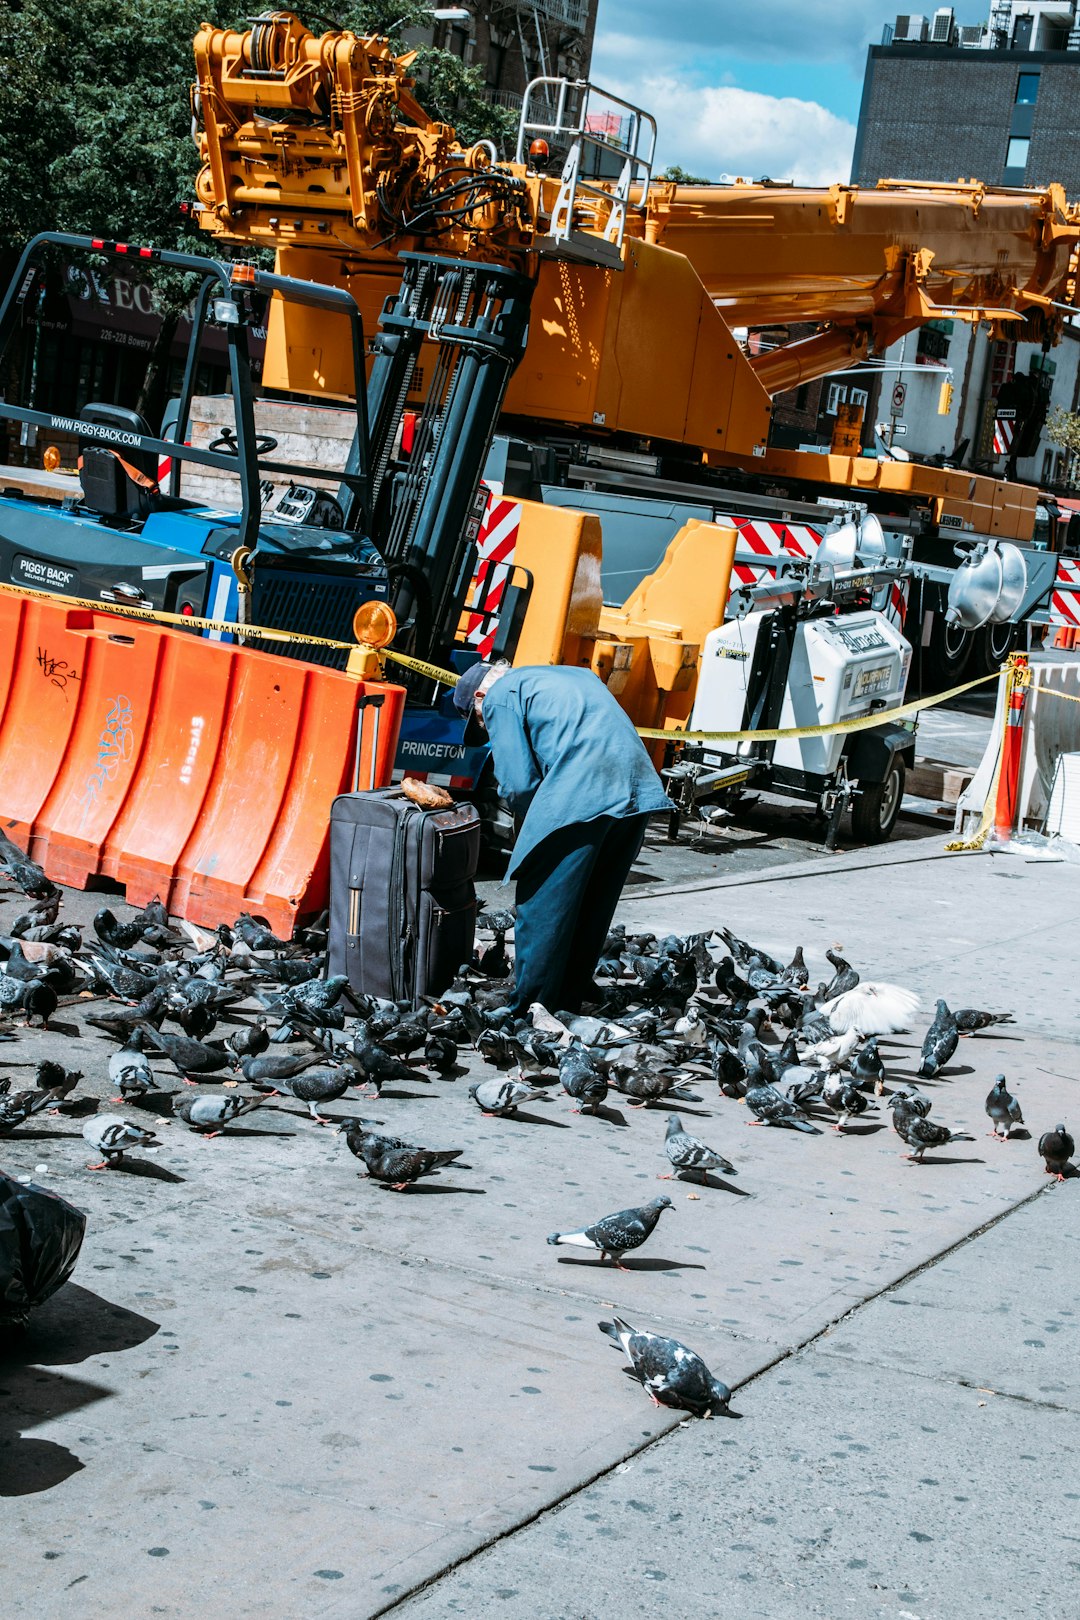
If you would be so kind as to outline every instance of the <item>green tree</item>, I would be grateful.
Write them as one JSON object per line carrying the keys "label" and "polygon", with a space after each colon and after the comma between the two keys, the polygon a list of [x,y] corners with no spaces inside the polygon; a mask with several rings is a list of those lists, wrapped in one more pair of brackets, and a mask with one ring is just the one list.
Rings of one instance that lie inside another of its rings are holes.
{"label": "green tree", "polygon": [[683,185],[709,185],[713,183],[704,177],[697,176],[685,170],[678,165],[669,165],[658,178],[662,180]]}
{"label": "green tree", "polygon": [[1068,452],[1065,482],[1074,489],[1080,482],[1080,413],[1068,411],[1059,406],[1049,415],[1045,427],[1046,436],[1055,444]]}

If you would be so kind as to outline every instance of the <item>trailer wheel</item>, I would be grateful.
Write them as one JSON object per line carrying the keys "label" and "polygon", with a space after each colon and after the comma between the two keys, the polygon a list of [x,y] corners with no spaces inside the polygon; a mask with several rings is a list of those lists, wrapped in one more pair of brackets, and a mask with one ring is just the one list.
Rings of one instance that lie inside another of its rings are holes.
{"label": "trailer wheel", "polygon": [[853,800],[851,816],[853,834],[858,841],[868,843],[880,843],[889,839],[899,816],[904,790],[906,772],[903,760],[895,756],[883,781],[859,779],[857,797]]}
{"label": "trailer wheel", "polygon": [[1009,623],[987,625],[976,634],[974,653],[975,668],[973,674],[997,674],[1015,647],[1018,635],[1018,626]]}
{"label": "trailer wheel", "polygon": [[975,638],[973,634],[959,625],[947,622],[943,613],[935,613],[929,645],[926,650],[926,675],[930,689],[945,689],[960,682],[972,653]]}

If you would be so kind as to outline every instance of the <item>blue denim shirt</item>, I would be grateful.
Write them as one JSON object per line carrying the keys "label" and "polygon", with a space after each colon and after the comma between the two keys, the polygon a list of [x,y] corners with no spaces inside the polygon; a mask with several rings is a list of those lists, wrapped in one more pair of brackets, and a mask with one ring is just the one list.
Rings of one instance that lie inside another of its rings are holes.
{"label": "blue denim shirt", "polygon": [[603,816],[624,817],[665,812],[674,809],[631,721],[601,681],[589,670],[567,666],[541,666],[513,669],[497,681],[483,698],[483,719],[489,734],[500,791],[517,815],[525,814],[506,876],[512,876],[532,850],[557,829]]}

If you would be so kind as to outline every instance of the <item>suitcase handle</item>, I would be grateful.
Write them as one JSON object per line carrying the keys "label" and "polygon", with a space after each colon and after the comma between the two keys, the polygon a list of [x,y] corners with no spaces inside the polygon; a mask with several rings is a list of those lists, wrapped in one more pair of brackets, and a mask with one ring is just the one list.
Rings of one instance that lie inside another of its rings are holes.
{"label": "suitcase handle", "polygon": [[358,716],[352,791],[360,791],[360,774],[366,711],[371,707],[374,711],[374,732],[370,757],[370,773],[369,790],[375,790],[378,770],[378,752],[381,717],[381,711],[385,698],[384,693],[372,694],[363,691],[358,698],[357,704]]}

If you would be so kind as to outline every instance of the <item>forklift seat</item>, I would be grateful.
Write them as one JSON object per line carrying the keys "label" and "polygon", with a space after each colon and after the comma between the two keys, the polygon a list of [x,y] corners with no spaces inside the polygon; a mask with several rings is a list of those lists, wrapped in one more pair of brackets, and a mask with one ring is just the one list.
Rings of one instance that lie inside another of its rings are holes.
{"label": "forklift seat", "polygon": [[[144,519],[150,512],[158,491],[155,453],[124,445],[124,455],[97,440],[84,440],[81,448],[79,471],[85,505],[105,518],[125,522]],[[123,407],[101,403],[92,403],[84,406],[81,416],[85,421],[118,429],[122,433],[149,436],[149,427],[138,414]]]}

